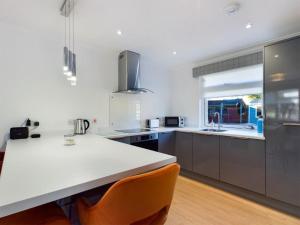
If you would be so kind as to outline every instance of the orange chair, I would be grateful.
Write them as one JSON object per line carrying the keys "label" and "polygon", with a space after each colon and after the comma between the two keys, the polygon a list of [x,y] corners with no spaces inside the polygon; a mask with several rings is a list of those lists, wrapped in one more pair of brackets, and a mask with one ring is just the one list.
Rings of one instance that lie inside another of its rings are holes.
{"label": "orange chair", "polygon": [[3,161],[4,159],[5,152],[0,151],[0,161]]}
{"label": "orange chair", "polygon": [[71,225],[67,218],[65,216],[62,210],[54,203],[49,203],[51,204],[48,204],[31,209],[18,213],[2,218],[0,218],[0,225]]}
{"label": "orange chair", "polygon": [[114,184],[106,193],[98,203],[93,206],[90,205],[82,198],[77,201],[77,208],[80,221],[82,225],[162,225],[165,223],[172,199],[176,181],[180,168],[179,164],[172,164],[148,173],[126,178]]}
{"label": "orange chair", "polygon": [[1,174],[3,163],[3,161],[0,161],[0,176]]}

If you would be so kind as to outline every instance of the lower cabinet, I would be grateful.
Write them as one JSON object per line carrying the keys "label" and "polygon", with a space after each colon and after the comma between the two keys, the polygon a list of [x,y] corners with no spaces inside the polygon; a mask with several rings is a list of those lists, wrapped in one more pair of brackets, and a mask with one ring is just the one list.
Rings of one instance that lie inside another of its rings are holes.
{"label": "lower cabinet", "polygon": [[238,186],[258,193],[265,194],[265,173],[266,175],[265,166],[265,142],[261,140],[247,139],[236,138],[230,137],[220,137],[220,180],[230,184]]}
{"label": "lower cabinet", "polygon": [[177,132],[176,131],[175,154],[177,158],[177,162],[180,164],[181,168],[187,170],[192,171],[193,169],[193,133]]}
{"label": "lower cabinet", "polygon": [[205,176],[219,180],[219,170],[220,172],[219,163],[219,159],[220,157],[219,152],[220,138],[221,137],[212,135],[194,134],[193,139],[193,172],[197,173],[201,175]]}
{"label": "lower cabinet", "polygon": [[158,146],[158,150],[159,152],[175,156],[175,132],[162,132],[164,133],[159,133]]}
{"label": "lower cabinet", "polygon": [[[265,181],[266,177],[266,158],[265,141],[261,140],[241,138],[202,134],[183,132],[164,132],[159,133],[158,148],[159,152],[171,155],[175,155],[182,169],[204,176],[218,180],[246,189],[262,194],[265,194],[266,190],[266,185]],[[111,139],[113,140],[129,144],[131,139],[128,136],[123,138]]]}

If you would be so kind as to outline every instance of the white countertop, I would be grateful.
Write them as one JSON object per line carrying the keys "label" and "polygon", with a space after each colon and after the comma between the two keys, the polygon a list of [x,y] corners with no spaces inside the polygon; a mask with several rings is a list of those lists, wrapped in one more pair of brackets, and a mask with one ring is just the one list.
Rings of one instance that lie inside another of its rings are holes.
{"label": "white countertop", "polygon": [[222,132],[215,132],[203,131],[201,130],[205,128],[196,128],[192,127],[178,128],[161,127],[159,128],[155,128],[148,132],[130,133],[124,133],[108,129],[102,131],[97,134],[106,138],[112,138],[110,139],[119,138],[140,135],[154,133],[159,133],[177,131],[183,132],[196,133],[210,135],[226,136],[233,137],[248,139],[266,140],[263,134],[259,134],[256,130],[252,130],[232,129],[227,129],[225,128],[226,131]]}
{"label": "white countertop", "polygon": [[175,157],[120,143],[103,138],[98,135],[75,136],[76,146],[64,146],[64,139],[63,134],[42,134],[42,138],[38,139],[30,139],[9,141],[7,145],[6,153],[1,176],[0,177],[0,217],[8,215],[40,205],[66,197],[110,183],[132,175],[146,172],[177,161]]}

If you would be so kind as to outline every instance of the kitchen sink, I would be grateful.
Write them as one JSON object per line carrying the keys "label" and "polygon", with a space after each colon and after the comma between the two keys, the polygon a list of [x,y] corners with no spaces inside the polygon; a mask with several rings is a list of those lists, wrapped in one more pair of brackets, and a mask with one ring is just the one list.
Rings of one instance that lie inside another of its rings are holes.
{"label": "kitchen sink", "polygon": [[207,128],[208,129],[203,129],[200,131],[214,132],[225,132],[226,130],[217,129]]}

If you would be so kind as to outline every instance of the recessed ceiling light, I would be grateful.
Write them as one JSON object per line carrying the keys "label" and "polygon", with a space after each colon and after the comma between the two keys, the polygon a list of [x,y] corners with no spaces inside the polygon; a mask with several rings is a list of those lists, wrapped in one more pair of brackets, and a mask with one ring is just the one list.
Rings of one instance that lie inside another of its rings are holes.
{"label": "recessed ceiling light", "polygon": [[274,55],[275,58],[279,58],[279,55],[277,54]]}
{"label": "recessed ceiling light", "polygon": [[171,52],[174,54],[172,55],[177,55],[177,52],[175,51]]}
{"label": "recessed ceiling light", "polygon": [[224,10],[225,14],[229,15],[230,16],[236,14],[239,10],[241,6],[239,3],[231,3],[227,5],[224,7]]}
{"label": "recessed ceiling light", "polygon": [[121,30],[117,30],[117,35],[121,36],[122,35],[122,31]]}
{"label": "recessed ceiling light", "polygon": [[251,23],[247,23],[245,27],[247,29],[251,29],[252,28],[252,24]]}

